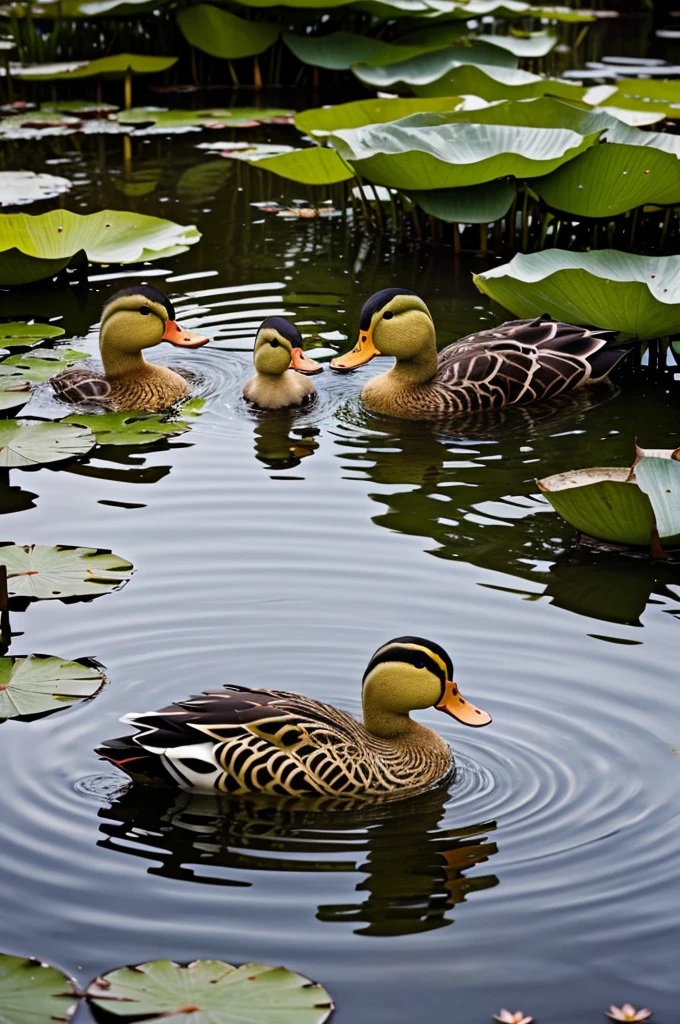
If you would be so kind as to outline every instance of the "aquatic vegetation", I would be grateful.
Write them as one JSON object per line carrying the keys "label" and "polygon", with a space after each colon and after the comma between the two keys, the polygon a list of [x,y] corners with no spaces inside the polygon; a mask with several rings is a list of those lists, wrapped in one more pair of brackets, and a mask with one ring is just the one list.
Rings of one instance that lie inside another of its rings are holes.
{"label": "aquatic vegetation", "polygon": [[[90,659],[66,661],[58,657],[39,654],[33,654],[26,656],[12,656],[0,657],[0,722],[10,719],[32,719],[52,713],[96,695],[106,681],[100,666]],[[5,991],[1,956],[0,959],[0,1015],[7,1021],[7,1009],[3,998]]]}
{"label": "aquatic vegetation", "polygon": [[0,421],[0,468],[29,468],[53,463],[79,456],[86,455],[94,446],[97,440],[94,434],[88,427],[69,423],[48,421],[16,420]]}
{"label": "aquatic vegetation", "polygon": [[37,959],[0,954],[0,1015],[7,1024],[41,1024],[56,1020],[70,1020],[77,1007],[79,996],[73,982],[58,969]]}
{"label": "aquatic vegetation", "polygon": [[178,1015],[195,1013],[216,1024],[247,1024],[255,1019],[260,1024],[321,1024],[328,1019],[334,1008],[332,998],[322,986],[286,968],[251,962],[237,967],[223,961],[206,959],[183,965],[167,960],[159,960],[111,971],[91,983],[85,994],[93,1007],[117,1018],[135,1020],[142,1016],[151,1022]]}
{"label": "aquatic vegetation", "polygon": [[42,199],[51,198],[66,192],[72,187],[72,182],[68,179],[50,174],[25,171],[2,171],[0,175],[0,206],[13,206],[29,204]]}
{"label": "aquatic vegetation", "polygon": [[96,213],[83,215],[66,210],[54,210],[40,215],[20,214],[0,214],[0,285],[7,286],[31,283],[52,276],[67,267],[76,256],[92,263],[113,263],[128,264],[168,258],[183,252],[200,239],[200,233],[194,225],[184,226],[160,218],[124,211],[104,210]]}
{"label": "aquatic vegetation", "polygon": [[160,440],[170,439],[191,429],[188,420],[200,415],[203,399],[193,399],[183,405],[179,415],[172,417],[155,413],[131,412],[112,412],[97,414],[74,414],[59,422],[66,424],[77,424],[92,431],[98,445],[107,445],[133,447],[153,444]]}
{"label": "aquatic vegetation", "polygon": [[390,98],[364,99],[336,105],[307,110],[294,114],[294,124],[301,132],[312,134],[319,138],[325,133],[396,121],[417,113],[453,111],[463,102],[461,97],[450,96],[430,99],[420,98]]}
{"label": "aquatic vegetation", "polygon": [[202,110],[176,110],[153,107],[137,107],[120,113],[116,119],[122,124],[142,127],[134,133],[138,135],[160,134],[192,131],[208,128],[215,130],[256,127],[262,124],[289,120],[292,111],[281,108],[221,108]]}
{"label": "aquatic vegetation", "polygon": [[[258,157],[256,165],[290,180],[309,185],[327,185],[350,180],[355,176],[354,171],[335,150],[321,147],[309,147],[271,156],[266,155]],[[233,155],[228,152],[222,155]]]}
{"label": "aquatic vegetation", "polygon": [[65,334],[64,328],[54,324],[31,323],[14,321],[10,322],[0,323],[0,346],[9,349],[29,350],[42,340],[57,338]]}
{"label": "aquatic vegetation", "polygon": [[14,380],[17,384],[20,380],[36,383],[44,382],[57,373],[65,370],[76,362],[87,357],[88,353],[82,352],[68,348],[34,348],[27,352],[12,355],[0,362],[0,384],[10,384]]}
{"label": "aquatic vegetation", "polygon": [[251,21],[242,19],[235,14],[210,4],[199,4],[195,6],[180,8],[177,14],[177,22],[184,36],[190,44],[215,57],[226,59],[232,59],[257,55],[268,49],[279,36],[279,26],[265,21]]}
{"label": "aquatic vegetation", "polygon": [[0,378],[0,412],[15,412],[27,404],[31,396],[31,385],[29,381],[11,376],[10,377]]}
{"label": "aquatic vegetation", "polygon": [[680,256],[648,257],[606,249],[580,253],[554,249],[530,254],[518,253],[510,262],[472,277],[478,289],[518,316],[529,317],[549,312],[551,316],[578,324],[595,324],[642,340],[661,338],[680,333]]}
{"label": "aquatic vegetation", "polygon": [[8,596],[34,600],[94,597],[120,589],[129,581],[133,571],[131,563],[107,550],[66,545],[49,546],[36,544],[16,545],[4,543],[0,547],[0,564],[7,568]]}

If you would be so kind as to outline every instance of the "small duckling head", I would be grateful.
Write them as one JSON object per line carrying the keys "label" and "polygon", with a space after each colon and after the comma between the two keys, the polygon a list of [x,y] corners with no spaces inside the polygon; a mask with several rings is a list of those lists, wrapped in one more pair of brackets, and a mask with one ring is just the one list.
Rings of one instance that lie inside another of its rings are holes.
{"label": "small duckling head", "polygon": [[100,330],[101,346],[131,354],[167,341],[174,345],[189,348],[199,347],[207,342],[208,338],[182,329],[176,322],[174,307],[165,295],[151,286],[139,285],[119,291],[108,300],[103,309]]}
{"label": "small duckling head", "polygon": [[365,363],[378,355],[394,356],[399,361],[407,361],[418,357],[424,349],[435,346],[435,331],[432,317],[424,301],[411,291],[400,288],[388,288],[376,293],[364,304],[360,318],[359,337],[353,350],[333,360],[330,365],[337,370],[349,370]]}
{"label": "small duckling head", "polygon": [[257,333],[253,356],[253,362],[258,373],[279,376],[291,368],[306,375],[316,374],[322,372],[323,367],[313,360],[306,357],[304,353],[302,339],[297,328],[284,318],[278,317],[269,317],[263,321]]}
{"label": "small duckling head", "polygon": [[450,715],[464,724],[477,728],[491,723],[491,716],[463,698],[453,678],[453,665],[447,652],[437,643],[416,636],[402,636],[389,641],[377,650],[371,659],[364,675],[362,692],[365,720],[368,729],[378,732],[372,725],[393,716],[407,716],[410,711],[433,707]]}

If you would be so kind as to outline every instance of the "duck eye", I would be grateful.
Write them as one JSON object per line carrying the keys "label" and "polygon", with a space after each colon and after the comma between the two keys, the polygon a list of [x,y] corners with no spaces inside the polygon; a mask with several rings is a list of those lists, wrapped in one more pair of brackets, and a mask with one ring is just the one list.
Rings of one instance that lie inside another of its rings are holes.
{"label": "duck eye", "polygon": [[390,311],[388,311],[383,314],[383,320],[390,320],[394,317],[394,313]]}
{"label": "duck eye", "polygon": [[269,343],[271,347],[276,348],[280,346],[280,342],[277,340],[271,340]]}
{"label": "duck eye", "polygon": [[139,309],[139,313],[144,316],[148,315],[152,312],[148,306],[141,306]]}
{"label": "duck eye", "polygon": [[426,667],[426,659],[423,657],[416,657],[413,663],[416,668],[420,669]]}

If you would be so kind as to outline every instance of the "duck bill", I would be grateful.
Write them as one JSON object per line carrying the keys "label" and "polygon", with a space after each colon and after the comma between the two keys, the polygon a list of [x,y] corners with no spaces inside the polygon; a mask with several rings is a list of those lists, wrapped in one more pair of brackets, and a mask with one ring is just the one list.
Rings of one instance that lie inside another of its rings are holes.
{"label": "duck bill", "polygon": [[309,375],[314,375],[323,372],[323,366],[312,359],[305,356],[303,349],[299,347],[296,347],[291,350],[291,368],[302,374]]}
{"label": "duck bill", "polygon": [[165,324],[165,330],[161,339],[179,347],[194,348],[200,347],[208,342],[209,338],[196,333],[184,330],[175,321],[169,320]]}
{"label": "duck bill", "polygon": [[486,712],[478,708],[463,698],[459,691],[456,683],[452,681],[446,681],[444,695],[440,703],[435,706],[437,710],[445,712],[464,724],[474,727],[481,727],[489,724],[492,720],[491,716]]}
{"label": "duck bill", "polygon": [[353,350],[342,356],[336,358],[331,361],[331,368],[342,371],[353,369],[368,362],[376,356],[381,354],[374,344],[371,331],[360,332],[359,338]]}

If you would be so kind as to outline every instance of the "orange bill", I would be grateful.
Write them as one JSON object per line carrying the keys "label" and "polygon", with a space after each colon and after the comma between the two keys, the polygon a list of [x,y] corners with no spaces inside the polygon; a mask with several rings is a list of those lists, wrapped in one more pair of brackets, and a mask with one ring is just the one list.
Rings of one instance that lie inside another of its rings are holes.
{"label": "orange bill", "polygon": [[312,375],[317,374],[323,371],[323,366],[312,359],[305,356],[303,349],[299,347],[294,347],[291,351],[291,368],[305,375]]}
{"label": "orange bill", "polygon": [[371,330],[360,332],[359,337],[354,349],[342,356],[333,359],[330,364],[332,368],[340,371],[349,370],[368,362],[376,356],[381,354],[375,346],[373,340]]}
{"label": "orange bill", "polygon": [[208,342],[209,338],[193,332],[183,330],[174,320],[167,320],[165,324],[165,328],[162,340],[167,341],[176,346],[182,347],[193,348],[200,347]]}
{"label": "orange bill", "polygon": [[436,709],[445,712],[464,724],[475,727],[480,727],[489,724],[492,720],[491,716],[464,699],[460,693],[456,683],[450,680],[446,682],[444,696],[440,703],[436,705]]}

